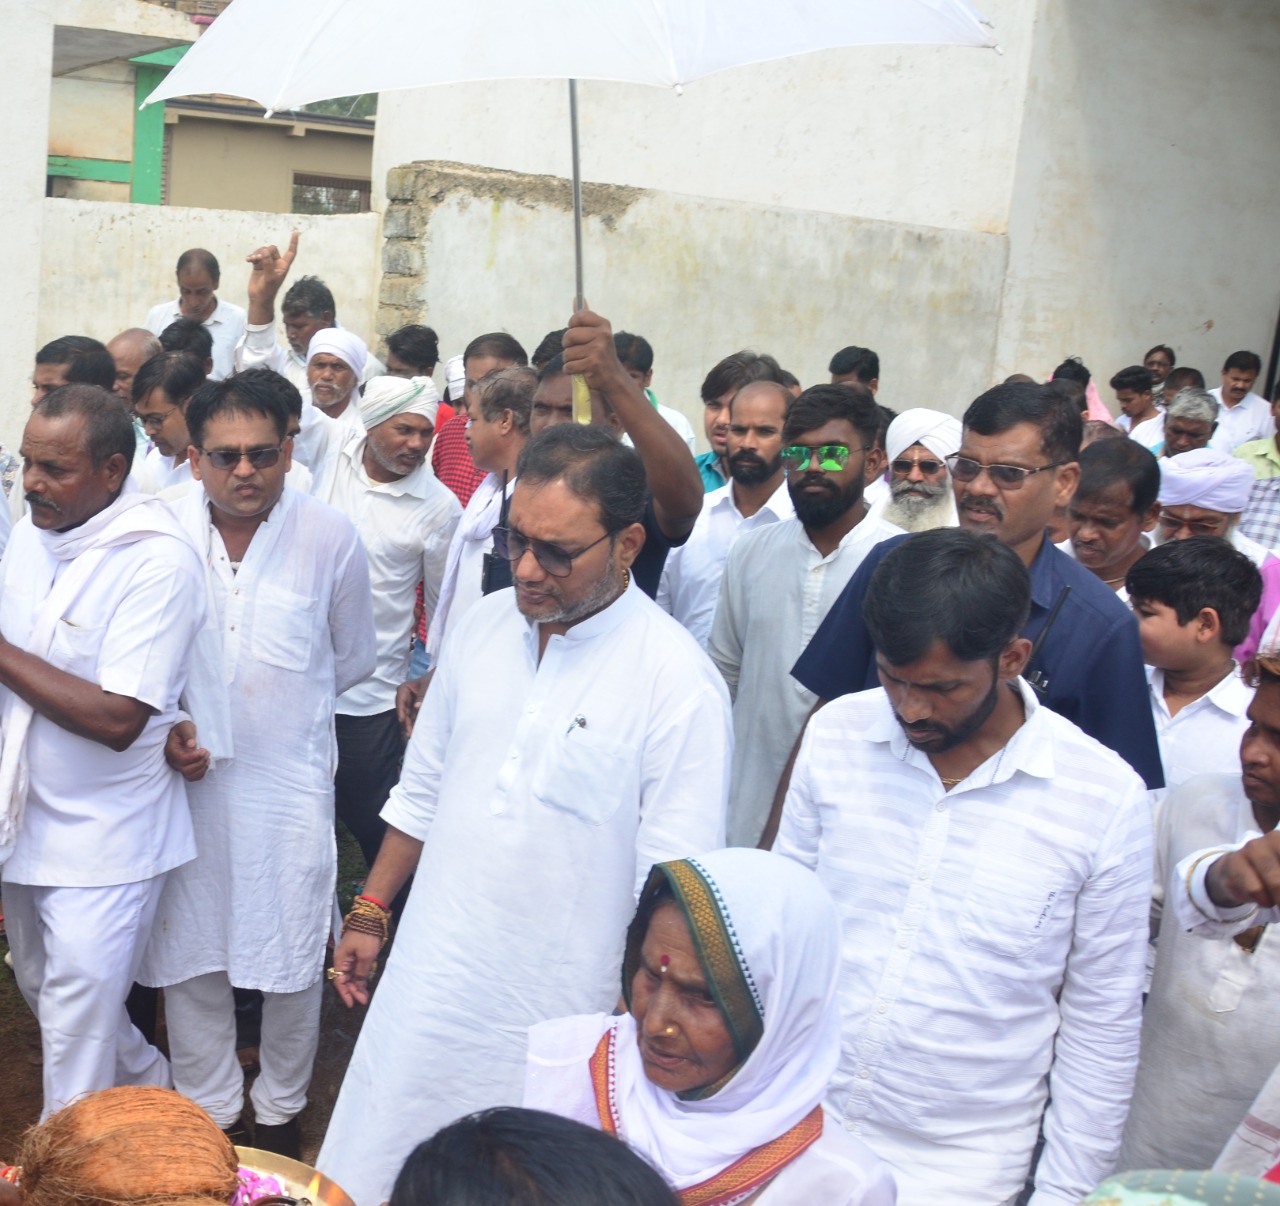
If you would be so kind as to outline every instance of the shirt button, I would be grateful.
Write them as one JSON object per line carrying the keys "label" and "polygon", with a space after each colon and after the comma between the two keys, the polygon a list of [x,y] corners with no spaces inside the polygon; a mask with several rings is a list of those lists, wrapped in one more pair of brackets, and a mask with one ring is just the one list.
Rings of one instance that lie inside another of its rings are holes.
{"label": "shirt button", "polygon": [[908,940],[905,936],[898,939],[898,946],[904,949],[908,947]]}
{"label": "shirt button", "polygon": [[869,1078],[870,1074],[869,1069],[863,1067],[858,1069],[858,1076],[863,1079]]}
{"label": "shirt button", "polygon": [[512,750],[509,756],[512,761],[518,759],[519,755],[518,751]]}
{"label": "shirt button", "polygon": [[947,806],[946,801],[939,801],[935,807],[937,812],[942,812],[946,810]]}
{"label": "shirt button", "polygon": [[877,1006],[876,1009],[877,1014],[884,1015],[887,1011],[887,1005],[882,1003]]}
{"label": "shirt button", "polygon": [[538,709],[536,705],[531,704],[526,707],[525,712],[530,715],[531,715],[536,713]]}
{"label": "shirt button", "polygon": [[927,871],[921,871],[918,876],[919,880],[926,881],[931,877]]}

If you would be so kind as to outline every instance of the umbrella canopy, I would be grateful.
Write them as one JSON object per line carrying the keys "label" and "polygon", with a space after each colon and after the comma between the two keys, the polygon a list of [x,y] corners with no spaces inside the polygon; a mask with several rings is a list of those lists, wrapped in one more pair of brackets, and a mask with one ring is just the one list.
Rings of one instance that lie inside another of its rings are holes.
{"label": "umbrella canopy", "polygon": [[993,47],[990,28],[964,0],[607,0],[490,0],[448,4],[419,0],[234,0],[146,101],[218,92],[256,100],[269,110],[289,110],[320,99],[454,82],[527,78],[589,79],[676,86],[726,69],[822,49],[860,45],[911,43]]}

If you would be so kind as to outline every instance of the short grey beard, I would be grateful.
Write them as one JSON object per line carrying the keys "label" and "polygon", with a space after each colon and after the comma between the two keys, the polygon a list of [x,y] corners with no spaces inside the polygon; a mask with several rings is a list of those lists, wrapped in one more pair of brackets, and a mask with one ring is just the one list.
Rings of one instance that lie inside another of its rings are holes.
{"label": "short grey beard", "polygon": [[[555,624],[572,625],[607,607],[622,593],[624,578],[610,560],[608,572],[600,577],[586,596],[570,607],[562,607],[554,613],[537,617],[536,622],[542,624]],[[616,537],[609,542],[611,556]]]}

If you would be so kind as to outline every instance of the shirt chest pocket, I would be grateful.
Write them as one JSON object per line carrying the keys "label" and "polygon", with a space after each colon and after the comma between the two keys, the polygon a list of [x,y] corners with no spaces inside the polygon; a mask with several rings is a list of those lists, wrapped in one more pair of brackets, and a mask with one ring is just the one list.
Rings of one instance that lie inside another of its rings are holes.
{"label": "shirt chest pocket", "polygon": [[253,656],[266,664],[297,672],[305,672],[310,664],[314,640],[317,600],[276,587],[260,587],[257,592],[251,646]]}
{"label": "shirt chest pocket", "polygon": [[91,681],[96,681],[97,661],[104,634],[103,626],[84,627],[76,625],[65,619],[59,619],[55,627],[47,660],[54,666],[78,677]]}
{"label": "shirt chest pocket", "polygon": [[592,826],[602,825],[611,820],[625,801],[633,800],[638,813],[639,777],[635,747],[601,737],[576,724],[566,732],[556,732],[545,749],[532,779],[531,790],[536,799],[551,808],[567,813]]}
{"label": "shirt chest pocket", "polygon": [[1070,904],[1061,869],[1029,867],[1013,859],[1005,862],[980,862],[976,868],[960,912],[959,929],[965,944],[1008,958],[1021,958],[1033,954],[1047,938],[1063,929],[1069,919]]}

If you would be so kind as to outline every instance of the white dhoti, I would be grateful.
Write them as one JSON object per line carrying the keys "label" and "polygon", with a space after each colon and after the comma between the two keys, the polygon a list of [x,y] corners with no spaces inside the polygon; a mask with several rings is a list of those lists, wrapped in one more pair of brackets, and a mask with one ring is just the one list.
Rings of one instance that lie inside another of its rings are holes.
{"label": "white dhoti", "polygon": [[[236,1054],[236,1028],[232,985],[225,972],[212,972],[165,988],[165,1008],[169,1029],[174,1088],[202,1107],[221,1128],[228,1129],[240,1119],[244,1100],[244,1073]],[[304,1109],[318,1040],[323,980],[318,976],[313,986],[291,993],[264,992],[259,1053],[261,1070],[250,1091],[257,1123],[274,1126],[288,1122]]]}
{"label": "white dhoti", "polygon": [[133,883],[103,887],[42,887],[9,882],[4,883],[5,922],[13,953],[13,967],[19,988],[40,1024],[43,1060],[43,1120],[83,1094],[120,1085],[170,1085],[169,1067],[163,1055],[146,1041],[127,1016],[125,1002],[139,968],[165,875]]}

